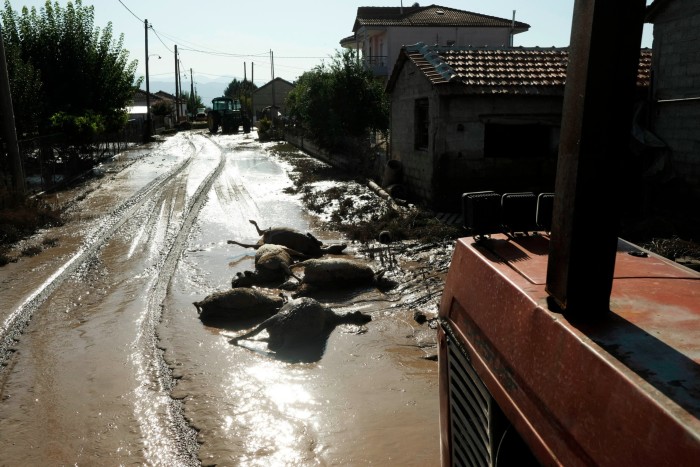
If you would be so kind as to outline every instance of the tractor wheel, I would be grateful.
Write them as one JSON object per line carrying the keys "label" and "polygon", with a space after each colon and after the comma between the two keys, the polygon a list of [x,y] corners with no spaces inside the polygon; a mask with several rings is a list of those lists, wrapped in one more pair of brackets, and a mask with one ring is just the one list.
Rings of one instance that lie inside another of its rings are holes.
{"label": "tractor wheel", "polygon": [[217,133],[218,129],[218,123],[214,117],[210,114],[207,119],[208,125],[209,130],[211,134],[213,134]]}

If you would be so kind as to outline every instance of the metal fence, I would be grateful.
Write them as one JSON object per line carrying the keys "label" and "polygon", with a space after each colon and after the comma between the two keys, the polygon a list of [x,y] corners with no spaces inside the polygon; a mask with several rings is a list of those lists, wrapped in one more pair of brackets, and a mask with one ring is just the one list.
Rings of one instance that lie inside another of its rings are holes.
{"label": "metal fence", "polygon": [[[120,153],[129,148],[142,143],[144,139],[144,121],[133,120],[121,131],[101,135],[89,144],[71,145],[62,133],[19,139],[18,143],[23,172],[25,177],[25,185],[28,193],[34,193],[56,189],[89,170],[96,165]],[[0,155],[0,208],[14,199],[7,152],[4,142],[0,140],[2,151]]]}

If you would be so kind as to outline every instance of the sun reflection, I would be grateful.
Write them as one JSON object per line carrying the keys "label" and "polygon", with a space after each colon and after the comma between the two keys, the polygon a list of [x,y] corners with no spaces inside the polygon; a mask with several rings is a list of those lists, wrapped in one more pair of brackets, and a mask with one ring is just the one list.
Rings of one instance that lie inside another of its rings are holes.
{"label": "sun reflection", "polygon": [[304,465],[308,461],[315,458],[314,452],[317,441],[315,434],[318,430],[317,407],[320,403],[308,389],[310,374],[307,368],[301,368],[271,359],[263,359],[258,361],[250,361],[245,370],[245,377],[232,377],[229,381],[229,397],[236,401],[234,413],[225,415],[222,419],[222,427],[243,445],[247,454],[239,459],[244,465]]}
{"label": "sun reflection", "polygon": [[290,369],[286,365],[278,362],[261,362],[246,369],[248,374],[257,381],[262,388],[268,400],[276,406],[279,411],[287,413],[299,419],[309,419],[313,412],[309,409],[317,404],[313,397],[306,388],[308,376],[302,371],[282,371]]}

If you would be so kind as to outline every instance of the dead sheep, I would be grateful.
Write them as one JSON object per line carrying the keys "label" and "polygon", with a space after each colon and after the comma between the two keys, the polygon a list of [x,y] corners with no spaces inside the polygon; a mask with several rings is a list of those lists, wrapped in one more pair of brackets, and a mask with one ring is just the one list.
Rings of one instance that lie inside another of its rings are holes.
{"label": "dead sheep", "polygon": [[253,319],[264,319],[276,313],[285,303],[285,298],[281,295],[259,289],[249,288],[236,288],[228,290],[214,292],[202,300],[193,303],[197,310],[200,320],[204,322],[213,321],[241,321]]}
{"label": "dead sheep", "polygon": [[347,258],[324,258],[320,259],[311,259],[299,262],[291,266],[292,269],[303,267],[304,271],[303,283],[311,285],[336,285],[341,286],[346,284],[371,283],[376,281],[381,278],[384,272],[375,273],[370,265],[359,260]]}
{"label": "dead sheep", "polygon": [[233,240],[228,240],[227,244],[234,244],[245,247],[258,249],[265,244],[274,244],[284,246],[302,254],[312,257],[319,257],[325,254],[339,254],[343,252],[347,245],[344,244],[325,246],[309,232],[305,234],[295,229],[287,227],[271,227],[262,231],[255,220],[248,221],[254,225],[258,233],[262,237],[254,244],[248,244]]}
{"label": "dead sheep", "polygon": [[321,340],[325,340],[338,324],[353,324],[362,325],[372,320],[371,316],[358,311],[342,314],[336,312],[312,298],[302,296],[302,298],[290,300],[274,315],[250,331],[229,341],[233,344],[238,344],[239,341],[248,339],[265,330],[268,334],[267,346],[270,351],[278,352],[288,350]]}
{"label": "dead sheep", "polygon": [[255,271],[250,271],[238,272],[232,280],[232,287],[273,286],[279,285],[292,276],[300,282],[302,280],[292,272],[290,268],[295,258],[308,258],[308,256],[281,245],[271,244],[263,244],[256,250],[255,261]]}
{"label": "dead sheep", "polygon": [[298,297],[331,291],[335,289],[342,289],[366,286],[375,286],[383,290],[393,288],[396,284],[392,281],[383,278],[385,271],[375,272],[370,265],[360,260],[348,258],[333,257],[333,258],[310,259],[291,265],[292,270],[303,267],[304,272],[301,283],[295,283],[288,282],[283,284],[279,288],[294,290],[293,296]]}
{"label": "dead sheep", "polygon": [[291,276],[297,278],[293,273],[290,268],[295,258],[308,258],[308,256],[295,250],[278,244],[264,244],[257,249],[255,257],[255,266],[256,270],[262,270],[268,272],[275,273],[285,279]]}

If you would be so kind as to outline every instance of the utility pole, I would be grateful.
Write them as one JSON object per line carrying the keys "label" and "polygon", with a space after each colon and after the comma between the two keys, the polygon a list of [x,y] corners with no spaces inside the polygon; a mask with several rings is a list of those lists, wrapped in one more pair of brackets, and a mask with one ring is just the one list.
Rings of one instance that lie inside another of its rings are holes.
{"label": "utility pole", "polygon": [[190,68],[191,86],[191,92],[190,94],[191,106],[194,114],[195,110],[195,105],[194,84],[193,77],[192,68]]}
{"label": "utility pole", "polygon": [[0,107],[2,114],[2,133],[6,143],[11,172],[14,184],[14,195],[23,200],[26,194],[24,176],[18,144],[16,132],[15,121],[10,88],[4,44],[2,37],[2,30],[0,26]]}
{"label": "utility pole", "polygon": [[271,114],[271,126],[274,130],[275,124],[275,111],[276,107],[275,96],[275,84],[274,61],[274,57],[273,52],[274,51],[270,50],[271,70],[271,78],[272,76],[271,85],[271,95],[272,99]]}
{"label": "utility pole", "polygon": [[179,70],[178,57],[177,46],[175,43],[174,48],[175,70],[175,93],[176,101],[175,99],[176,111],[176,124],[179,124],[180,120],[180,108],[179,85]]}
{"label": "utility pole", "polygon": [[149,73],[149,62],[148,39],[148,20],[144,20],[145,32],[145,46],[146,88],[146,121],[145,140],[146,142],[150,141],[151,135],[151,126],[150,103],[150,96]]}
{"label": "utility pole", "polygon": [[274,59],[273,51],[271,50],[270,49],[271,69],[271,79],[272,77],[271,84],[272,106],[273,110],[274,110],[276,102],[275,101],[275,84]]}
{"label": "utility pole", "polygon": [[244,77],[242,85],[241,85],[239,93],[240,95],[239,97],[241,105],[241,109],[245,112],[246,107],[245,103],[244,98],[245,89],[247,81],[247,66],[246,62],[243,63],[244,67]]}
{"label": "utility pole", "polygon": [[[178,57],[177,66],[178,64],[178,88],[179,96],[182,96],[182,81],[181,68],[181,64]],[[182,116],[185,117],[185,115]]]}
{"label": "utility pole", "polygon": [[254,91],[253,87],[254,81],[254,62],[251,62],[251,88],[250,86],[251,92],[251,101],[252,119],[252,123],[255,124],[256,120],[256,113],[254,103]]}

